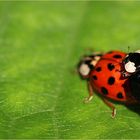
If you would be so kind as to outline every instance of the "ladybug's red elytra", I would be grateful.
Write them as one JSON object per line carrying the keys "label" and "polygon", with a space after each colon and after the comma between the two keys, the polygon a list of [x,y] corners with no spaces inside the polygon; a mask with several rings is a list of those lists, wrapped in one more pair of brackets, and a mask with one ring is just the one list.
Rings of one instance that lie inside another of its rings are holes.
{"label": "ladybug's red elytra", "polygon": [[91,55],[84,56],[80,61],[78,65],[78,71],[81,78],[87,80],[89,93],[89,97],[88,97],[83,101],[86,103],[92,100],[94,91],[95,91],[101,95],[102,96],[100,96],[103,100],[112,110],[112,117],[115,117],[116,113],[116,109],[114,105],[109,101],[111,100],[118,101],[127,104],[135,104],[139,103],[138,101],[133,94],[130,89],[130,84],[129,79],[130,77],[135,75],[140,69],[140,51],[135,51],[137,52],[127,54],[123,52],[119,51],[111,51],[109,52],[104,54],[100,53],[94,53]]}

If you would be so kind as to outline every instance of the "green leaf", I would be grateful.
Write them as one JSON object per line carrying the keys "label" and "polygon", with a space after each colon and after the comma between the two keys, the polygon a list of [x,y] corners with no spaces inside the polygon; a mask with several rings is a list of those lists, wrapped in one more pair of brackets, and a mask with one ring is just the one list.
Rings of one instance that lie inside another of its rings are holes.
{"label": "green leaf", "polygon": [[25,138],[34,139],[48,138],[61,139],[90,139],[94,138],[99,139],[111,139],[115,138],[120,139],[129,138],[133,139],[140,138],[139,129],[140,131],[140,116],[136,113],[122,105],[116,103],[117,115],[115,119],[110,118],[111,110],[102,102],[100,98],[96,95],[91,103],[86,105],[82,102],[84,98],[89,95],[86,86],[86,81],[81,81],[78,75],[73,73],[76,65],[79,60],[80,56],[91,52],[87,50],[91,48],[95,51],[101,51],[120,50],[128,52],[128,46],[130,46],[130,52],[139,49],[140,39],[140,20],[139,16],[140,10],[140,2],[127,1],[105,2],[101,1],[65,2],[56,1],[50,2],[40,1],[20,2],[16,1],[12,2],[0,2],[0,23],[1,27],[0,32],[0,110],[0,138],[19,139],[17,138],[27,139]]}

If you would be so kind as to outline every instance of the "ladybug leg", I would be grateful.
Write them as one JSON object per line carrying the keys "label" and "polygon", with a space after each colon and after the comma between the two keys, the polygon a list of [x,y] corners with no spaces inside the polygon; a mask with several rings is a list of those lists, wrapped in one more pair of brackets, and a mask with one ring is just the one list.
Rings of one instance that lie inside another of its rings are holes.
{"label": "ladybug leg", "polygon": [[102,98],[105,104],[112,109],[112,113],[111,117],[114,118],[115,118],[116,114],[116,108],[115,107],[111,102],[104,98]]}
{"label": "ladybug leg", "polygon": [[90,81],[87,82],[87,83],[89,94],[89,96],[84,99],[84,103],[89,103],[93,98],[93,89],[90,83]]}

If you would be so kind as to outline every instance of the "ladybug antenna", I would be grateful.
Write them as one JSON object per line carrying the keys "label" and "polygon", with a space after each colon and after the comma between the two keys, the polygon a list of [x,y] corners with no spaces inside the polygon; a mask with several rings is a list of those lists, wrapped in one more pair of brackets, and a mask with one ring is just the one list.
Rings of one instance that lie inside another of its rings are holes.
{"label": "ladybug antenna", "polygon": [[130,51],[130,46],[128,46],[128,54]]}

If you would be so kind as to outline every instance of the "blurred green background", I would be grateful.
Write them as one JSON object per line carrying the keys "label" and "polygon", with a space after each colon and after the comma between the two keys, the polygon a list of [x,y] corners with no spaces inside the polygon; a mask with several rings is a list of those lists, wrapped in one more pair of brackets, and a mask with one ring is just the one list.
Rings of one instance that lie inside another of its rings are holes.
{"label": "blurred green background", "polygon": [[99,97],[95,96],[93,101],[89,104],[85,105],[82,101],[88,94],[86,86],[86,82],[80,80],[79,76],[72,73],[80,57],[85,53],[89,53],[88,48],[91,48],[95,51],[109,51],[113,49],[128,52],[128,46],[130,46],[130,52],[139,49],[140,41],[140,2],[136,1],[100,2],[92,1],[74,2],[44,2],[18,2],[0,2],[0,138],[33,138],[76,139],[96,138],[101,139],[109,138],[107,139],[116,138],[120,139],[127,138],[140,138],[140,115],[129,110],[124,106],[120,105],[116,105],[118,113],[115,119],[110,118],[111,110],[101,101]]}

